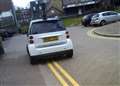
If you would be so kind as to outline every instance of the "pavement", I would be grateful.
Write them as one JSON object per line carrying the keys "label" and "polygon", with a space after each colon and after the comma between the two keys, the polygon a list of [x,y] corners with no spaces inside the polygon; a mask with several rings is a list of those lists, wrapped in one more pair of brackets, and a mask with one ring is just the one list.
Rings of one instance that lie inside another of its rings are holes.
{"label": "pavement", "polygon": [[[120,53],[119,55],[120,47],[120,42],[119,40],[105,39],[101,39],[92,37],[87,34],[87,33],[95,28],[91,27],[88,27],[79,26],[75,27],[71,27],[67,29],[70,33],[70,38],[72,39],[74,46],[74,55],[72,59],[64,59],[55,61],[66,71],[74,80],[71,81],[75,81],[80,84],[78,85],[81,86],[120,86]],[[6,53],[0,60],[0,86],[61,86],[61,85],[60,81],[56,78],[55,73],[53,73],[50,69],[51,65],[46,64],[42,64],[34,65],[35,66],[30,65],[29,58],[26,51],[26,36],[24,35],[18,35],[12,38],[11,38],[4,42],[5,49]],[[68,85],[71,86],[77,86],[75,85]],[[65,75],[65,74],[66,73],[62,74]],[[67,83],[69,83],[68,80]],[[110,26],[111,28],[111,23]]]}
{"label": "pavement", "polygon": [[95,33],[98,35],[110,37],[120,37],[120,27],[119,29],[120,25],[120,22],[115,22],[117,23],[114,23],[110,25],[106,25],[101,27],[94,30],[94,34]]}

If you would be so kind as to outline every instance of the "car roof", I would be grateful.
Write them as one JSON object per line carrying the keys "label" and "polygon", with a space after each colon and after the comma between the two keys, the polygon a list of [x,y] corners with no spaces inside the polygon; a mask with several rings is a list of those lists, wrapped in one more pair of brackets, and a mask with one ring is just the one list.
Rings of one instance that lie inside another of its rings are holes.
{"label": "car roof", "polygon": [[30,28],[33,23],[41,22],[50,21],[56,21],[61,20],[57,17],[59,16],[54,16],[56,17],[52,17],[44,19],[39,19],[31,20],[29,28]]}
{"label": "car roof", "polygon": [[31,21],[31,23],[41,22],[48,21],[53,21],[58,20],[60,19],[56,16],[57,17],[53,17],[44,19],[36,19]]}
{"label": "car roof", "polygon": [[115,12],[113,11],[106,11],[98,13],[99,14],[101,14],[109,12]]}

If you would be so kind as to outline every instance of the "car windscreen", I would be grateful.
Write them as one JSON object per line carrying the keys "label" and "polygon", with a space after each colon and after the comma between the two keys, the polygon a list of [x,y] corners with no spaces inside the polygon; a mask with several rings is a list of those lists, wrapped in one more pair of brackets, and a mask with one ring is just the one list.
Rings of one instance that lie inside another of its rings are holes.
{"label": "car windscreen", "polygon": [[92,17],[96,18],[99,17],[99,14],[96,14]]}
{"label": "car windscreen", "polygon": [[92,19],[90,18],[96,14],[94,13],[90,14],[89,14],[83,17],[83,19],[90,20],[88,19]]}
{"label": "car windscreen", "polygon": [[43,21],[45,22],[41,22],[33,23],[31,27],[30,34],[37,34],[46,33],[60,31],[65,30],[65,29],[61,21]]}

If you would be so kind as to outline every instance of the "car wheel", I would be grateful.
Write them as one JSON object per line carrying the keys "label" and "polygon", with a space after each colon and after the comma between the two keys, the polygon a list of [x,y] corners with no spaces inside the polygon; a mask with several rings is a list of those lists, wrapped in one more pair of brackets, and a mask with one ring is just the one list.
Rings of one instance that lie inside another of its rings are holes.
{"label": "car wheel", "polygon": [[9,36],[8,32],[5,32],[4,34],[7,39]]}
{"label": "car wheel", "polygon": [[6,38],[2,37],[2,41],[5,41],[5,39]]}
{"label": "car wheel", "polygon": [[3,48],[1,44],[0,46],[0,55],[3,55],[5,53]]}
{"label": "car wheel", "polygon": [[106,21],[104,20],[103,19],[100,23],[101,27],[102,26],[106,25]]}
{"label": "car wheel", "polygon": [[83,26],[87,27],[88,25],[86,23],[82,23]]}
{"label": "car wheel", "polygon": [[73,56],[73,50],[71,50],[67,55],[68,58],[72,58]]}
{"label": "car wheel", "polygon": [[86,24],[82,24],[86,27],[89,25]]}
{"label": "car wheel", "polygon": [[28,51],[28,46],[26,45],[27,54],[30,56],[29,49]]}
{"label": "car wheel", "polygon": [[28,46],[26,46],[27,52],[29,56],[30,60],[30,63],[33,65],[37,64],[36,63],[35,57],[34,59],[32,56],[31,57],[28,49]]}
{"label": "car wheel", "polygon": [[30,61],[31,65],[35,65],[36,63],[36,59],[31,56],[30,57]]}

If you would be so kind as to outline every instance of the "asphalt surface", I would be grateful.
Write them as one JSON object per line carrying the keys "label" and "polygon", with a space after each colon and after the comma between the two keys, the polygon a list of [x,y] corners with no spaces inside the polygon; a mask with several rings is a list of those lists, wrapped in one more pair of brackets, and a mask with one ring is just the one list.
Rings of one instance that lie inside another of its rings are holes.
{"label": "asphalt surface", "polygon": [[[74,47],[74,55],[72,59],[68,59],[62,60],[57,61],[63,68],[67,70],[71,75],[72,76],[79,82],[80,86],[120,86],[120,53],[119,55],[120,48],[120,44],[119,40],[101,39],[89,37],[87,34],[88,31],[93,29],[92,27],[90,28],[86,28],[82,26],[77,26],[79,27],[72,27],[68,28],[69,31],[71,36],[70,36],[73,41]],[[22,35],[18,35],[5,41],[4,44],[6,53],[0,60],[0,86],[61,86],[59,82],[56,79],[48,68],[46,64],[42,64],[36,65],[34,66],[30,65],[29,58],[26,51],[26,36]]]}
{"label": "asphalt surface", "polygon": [[59,86],[59,84],[56,79],[55,79],[46,65],[47,64],[36,65],[34,66],[30,65],[29,58],[26,51],[26,36],[22,35],[18,35],[14,37],[9,39],[4,42],[5,50],[6,54],[0,59],[0,86]]}
{"label": "asphalt surface", "polygon": [[80,84],[82,86],[120,86],[120,53],[119,55],[120,47],[120,42],[117,40],[103,39],[93,38],[86,35],[86,32],[93,29],[93,28],[75,27],[73,28],[69,28],[69,29],[71,33],[71,37],[73,40],[74,48],[75,50],[73,59],[68,60],[64,61],[62,61],[59,63],[63,65],[62,66],[72,74]]}

